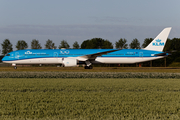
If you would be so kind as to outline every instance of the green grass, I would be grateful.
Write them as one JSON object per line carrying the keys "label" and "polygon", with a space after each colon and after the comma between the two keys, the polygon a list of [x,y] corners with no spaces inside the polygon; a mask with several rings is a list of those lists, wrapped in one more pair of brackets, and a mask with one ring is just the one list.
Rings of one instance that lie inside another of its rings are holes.
{"label": "green grass", "polygon": [[170,67],[180,67],[180,62],[173,62],[173,63],[168,66]]}
{"label": "green grass", "polygon": [[0,119],[67,119],[124,119],[180,119],[180,79],[93,79],[38,79],[12,78],[0,78]]}
{"label": "green grass", "polygon": [[13,67],[0,67],[0,72],[4,72],[4,71],[8,72],[12,71],[10,72],[16,72],[14,71],[19,72],[158,72],[175,73],[180,73],[180,68],[178,66],[170,67],[95,67],[92,69],[85,69],[82,67],[63,67],[65,68],[59,67],[53,67],[49,66],[45,67],[21,67],[17,66],[19,67],[15,70]]}
{"label": "green grass", "polygon": [[146,72],[0,72],[0,78],[72,78],[76,79],[79,78],[121,78],[119,79],[128,78],[155,78],[167,79],[171,78],[178,79],[180,78],[180,73],[158,73],[154,72],[150,73]]}

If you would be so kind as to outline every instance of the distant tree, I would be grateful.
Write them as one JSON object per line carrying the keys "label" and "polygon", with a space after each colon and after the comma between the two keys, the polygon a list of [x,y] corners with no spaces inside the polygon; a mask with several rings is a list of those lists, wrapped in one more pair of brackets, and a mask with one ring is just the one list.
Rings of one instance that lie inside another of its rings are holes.
{"label": "distant tree", "polygon": [[172,41],[172,50],[175,50],[180,51],[180,38],[173,38]]}
{"label": "distant tree", "polygon": [[148,46],[153,40],[153,38],[146,38],[144,41],[143,45],[142,43],[142,48],[144,48]]}
{"label": "distant tree", "polygon": [[110,42],[108,41],[110,40],[105,40],[101,38],[94,38],[90,40],[87,40],[83,41],[82,45],[81,43],[81,48],[84,49],[112,49],[113,47],[112,43]]}
{"label": "distant tree", "polygon": [[128,49],[127,39],[126,41],[126,39],[122,39],[122,38],[118,41],[116,41],[115,45],[117,49]]}
{"label": "distant tree", "polygon": [[42,48],[38,40],[34,39],[33,39],[31,43],[31,49],[42,49]]}
{"label": "distant tree", "polygon": [[112,49],[113,48],[113,44],[109,41],[108,40],[104,40],[103,43],[102,49]]}
{"label": "distant tree", "polygon": [[28,44],[23,40],[19,40],[16,45],[17,50],[20,50],[28,48]]}
{"label": "distant tree", "polygon": [[88,47],[88,44],[90,40],[86,40],[82,42],[84,43],[81,44],[81,49],[87,49],[91,47]]}
{"label": "distant tree", "polygon": [[77,41],[75,41],[73,45],[73,49],[79,49],[79,45]]}
{"label": "distant tree", "polygon": [[59,46],[59,49],[64,48],[68,49],[69,47],[70,49],[70,45],[66,42],[68,41],[62,40]]}
{"label": "distant tree", "polygon": [[2,54],[5,55],[10,52],[13,51],[12,45],[10,41],[8,40],[10,39],[5,39],[1,45],[2,47]]}
{"label": "distant tree", "polygon": [[134,38],[136,39],[133,39],[133,40],[129,45],[131,49],[140,49],[140,41],[139,43],[138,39]]}
{"label": "distant tree", "polygon": [[166,51],[171,51],[175,50],[173,40],[172,40],[168,38],[164,47],[163,51],[168,52]]}
{"label": "distant tree", "polygon": [[171,40],[172,39],[167,39],[167,42],[166,43],[163,51],[168,53],[171,55],[166,58],[167,60],[166,59],[167,64],[170,64],[174,62],[180,62],[180,56],[179,58],[180,54],[180,46],[179,48],[180,44],[180,38],[174,38]]}
{"label": "distant tree", "polygon": [[46,49],[56,49],[57,47],[56,48],[55,43],[51,42],[53,41],[49,39],[46,41],[45,48]]}

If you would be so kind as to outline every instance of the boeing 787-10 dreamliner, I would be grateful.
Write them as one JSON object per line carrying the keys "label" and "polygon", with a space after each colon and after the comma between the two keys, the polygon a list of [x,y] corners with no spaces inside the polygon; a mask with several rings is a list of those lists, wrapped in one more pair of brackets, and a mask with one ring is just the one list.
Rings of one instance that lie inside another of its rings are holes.
{"label": "boeing 787-10 dreamliner", "polygon": [[20,50],[14,51],[9,53],[2,59],[3,63],[10,63],[16,69],[17,69],[16,65],[21,64],[57,64],[61,65],[65,67],[71,67],[76,66],[79,64],[85,64],[85,69],[92,69],[92,64],[104,63],[105,64],[131,64],[149,61],[158,59],[163,58],[168,56],[168,53],[162,52],[166,42],[171,29],[171,27],[168,27],[163,30],[146,48],[142,49],[32,49]]}

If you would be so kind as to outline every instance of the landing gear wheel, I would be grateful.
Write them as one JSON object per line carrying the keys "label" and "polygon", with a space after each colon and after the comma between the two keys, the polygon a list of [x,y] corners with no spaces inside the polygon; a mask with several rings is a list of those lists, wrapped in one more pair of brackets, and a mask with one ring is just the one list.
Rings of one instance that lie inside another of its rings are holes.
{"label": "landing gear wheel", "polygon": [[90,64],[89,69],[92,69],[94,67],[91,65]]}
{"label": "landing gear wheel", "polygon": [[14,68],[15,69],[17,69],[16,65]]}
{"label": "landing gear wheel", "polygon": [[92,69],[93,67],[91,64],[90,66],[86,66],[83,68],[88,69]]}
{"label": "landing gear wheel", "polygon": [[84,67],[85,69],[89,69],[89,67],[87,66]]}

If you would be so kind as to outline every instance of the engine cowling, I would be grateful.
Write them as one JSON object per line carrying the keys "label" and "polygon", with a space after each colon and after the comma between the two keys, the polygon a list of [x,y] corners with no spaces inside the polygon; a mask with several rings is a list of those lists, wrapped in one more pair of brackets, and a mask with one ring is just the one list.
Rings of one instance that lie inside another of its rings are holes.
{"label": "engine cowling", "polygon": [[77,66],[77,59],[69,58],[64,58],[63,63],[64,67],[73,67]]}

